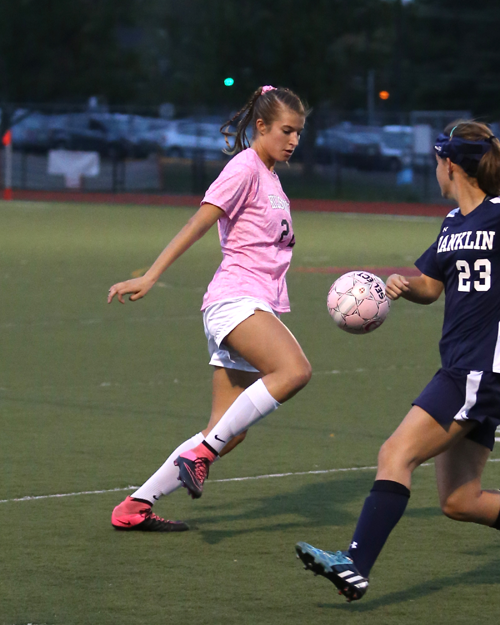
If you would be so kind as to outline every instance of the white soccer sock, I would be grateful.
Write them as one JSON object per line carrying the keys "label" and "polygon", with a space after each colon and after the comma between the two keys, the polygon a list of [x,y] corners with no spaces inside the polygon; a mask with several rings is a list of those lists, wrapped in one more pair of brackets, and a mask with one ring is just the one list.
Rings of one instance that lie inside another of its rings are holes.
{"label": "white soccer sock", "polygon": [[230,440],[279,407],[280,405],[272,396],[267,389],[263,381],[259,379],[242,393],[233,403],[215,426],[207,436],[205,440],[218,454]]}
{"label": "white soccer sock", "polygon": [[134,498],[142,499],[153,503],[162,496],[170,494],[183,484],[178,480],[179,472],[178,467],[174,465],[174,462],[181,453],[199,445],[204,439],[203,434],[199,432],[176,448],[161,467],[134,493],[130,496]]}

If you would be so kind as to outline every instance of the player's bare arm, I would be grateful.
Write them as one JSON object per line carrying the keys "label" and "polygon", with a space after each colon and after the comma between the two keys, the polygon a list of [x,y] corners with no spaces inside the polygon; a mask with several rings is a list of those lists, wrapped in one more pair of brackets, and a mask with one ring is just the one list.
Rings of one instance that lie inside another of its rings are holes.
{"label": "player's bare arm", "polygon": [[401,297],[415,303],[424,304],[428,304],[432,303],[438,299],[442,292],[444,287],[443,283],[423,274],[420,276],[407,278],[399,274],[393,274],[387,279],[386,288],[386,294],[389,299],[396,300]]}
{"label": "player's bare arm", "polygon": [[202,205],[199,209],[175,237],[171,241],[144,275],[140,277],[115,284],[109,289],[108,302],[110,304],[116,294],[120,303],[124,304],[123,294],[132,293],[129,301],[135,301],[144,297],[154,285],[164,271],[178,258],[208,231],[218,220],[224,212],[219,208],[208,203]]}

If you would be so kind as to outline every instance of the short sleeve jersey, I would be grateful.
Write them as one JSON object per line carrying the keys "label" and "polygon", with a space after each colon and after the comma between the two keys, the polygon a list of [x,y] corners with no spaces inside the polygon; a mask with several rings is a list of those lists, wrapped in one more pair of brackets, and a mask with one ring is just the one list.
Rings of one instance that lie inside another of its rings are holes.
{"label": "short sleeve jersey", "polygon": [[418,269],[424,274],[443,283],[445,292],[445,309],[440,351],[443,367],[472,370],[500,372],[500,197],[488,197],[465,217],[458,208],[450,212],[444,220],[437,240],[415,263]]}
{"label": "short sleeve jersey", "polygon": [[216,301],[242,296],[251,296],[265,301],[278,313],[290,311],[285,275],[291,262],[292,248],[295,242],[290,211],[290,203],[283,191],[277,174],[269,170],[251,147],[234,156],[207,191],[201,203],[211,203],[223,210],[225,214],[218,220],[218,227],[223,259],[204,295],[202,310]]}

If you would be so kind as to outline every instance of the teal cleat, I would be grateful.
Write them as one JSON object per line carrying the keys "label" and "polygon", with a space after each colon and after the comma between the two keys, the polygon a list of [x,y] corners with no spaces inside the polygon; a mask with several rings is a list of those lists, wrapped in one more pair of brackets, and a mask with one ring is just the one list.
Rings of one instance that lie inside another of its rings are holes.
{"label": "teal cleat", "polygon": [[343,595],[347,598],[348,602],[360,599],[366,593],[369,584],[369,580],[361,575],[355,566],[352,559],[348,556],[347,552],[338,551],[336,552],[324,551],[304,542],[299,542],[296,546],[297,557],[304,563],[306,571],[308,569],[317,575],[322,575],[332,582],[339,590],[339,594]]}

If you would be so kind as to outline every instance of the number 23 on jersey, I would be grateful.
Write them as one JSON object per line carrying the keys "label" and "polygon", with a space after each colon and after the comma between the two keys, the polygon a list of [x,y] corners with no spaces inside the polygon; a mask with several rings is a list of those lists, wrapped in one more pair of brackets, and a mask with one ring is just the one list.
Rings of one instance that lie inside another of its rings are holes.
{"label": "number 23 on jersey", "polygon": [[471,288],[476,291],[481,292],[488,291],[491,287],[491,262],[487,259],[477,259],[473,265],[473,274],[468,262],[464,260],[456,260],[456,267],[458,271],[458,291],[463,292],[470,292]]}

